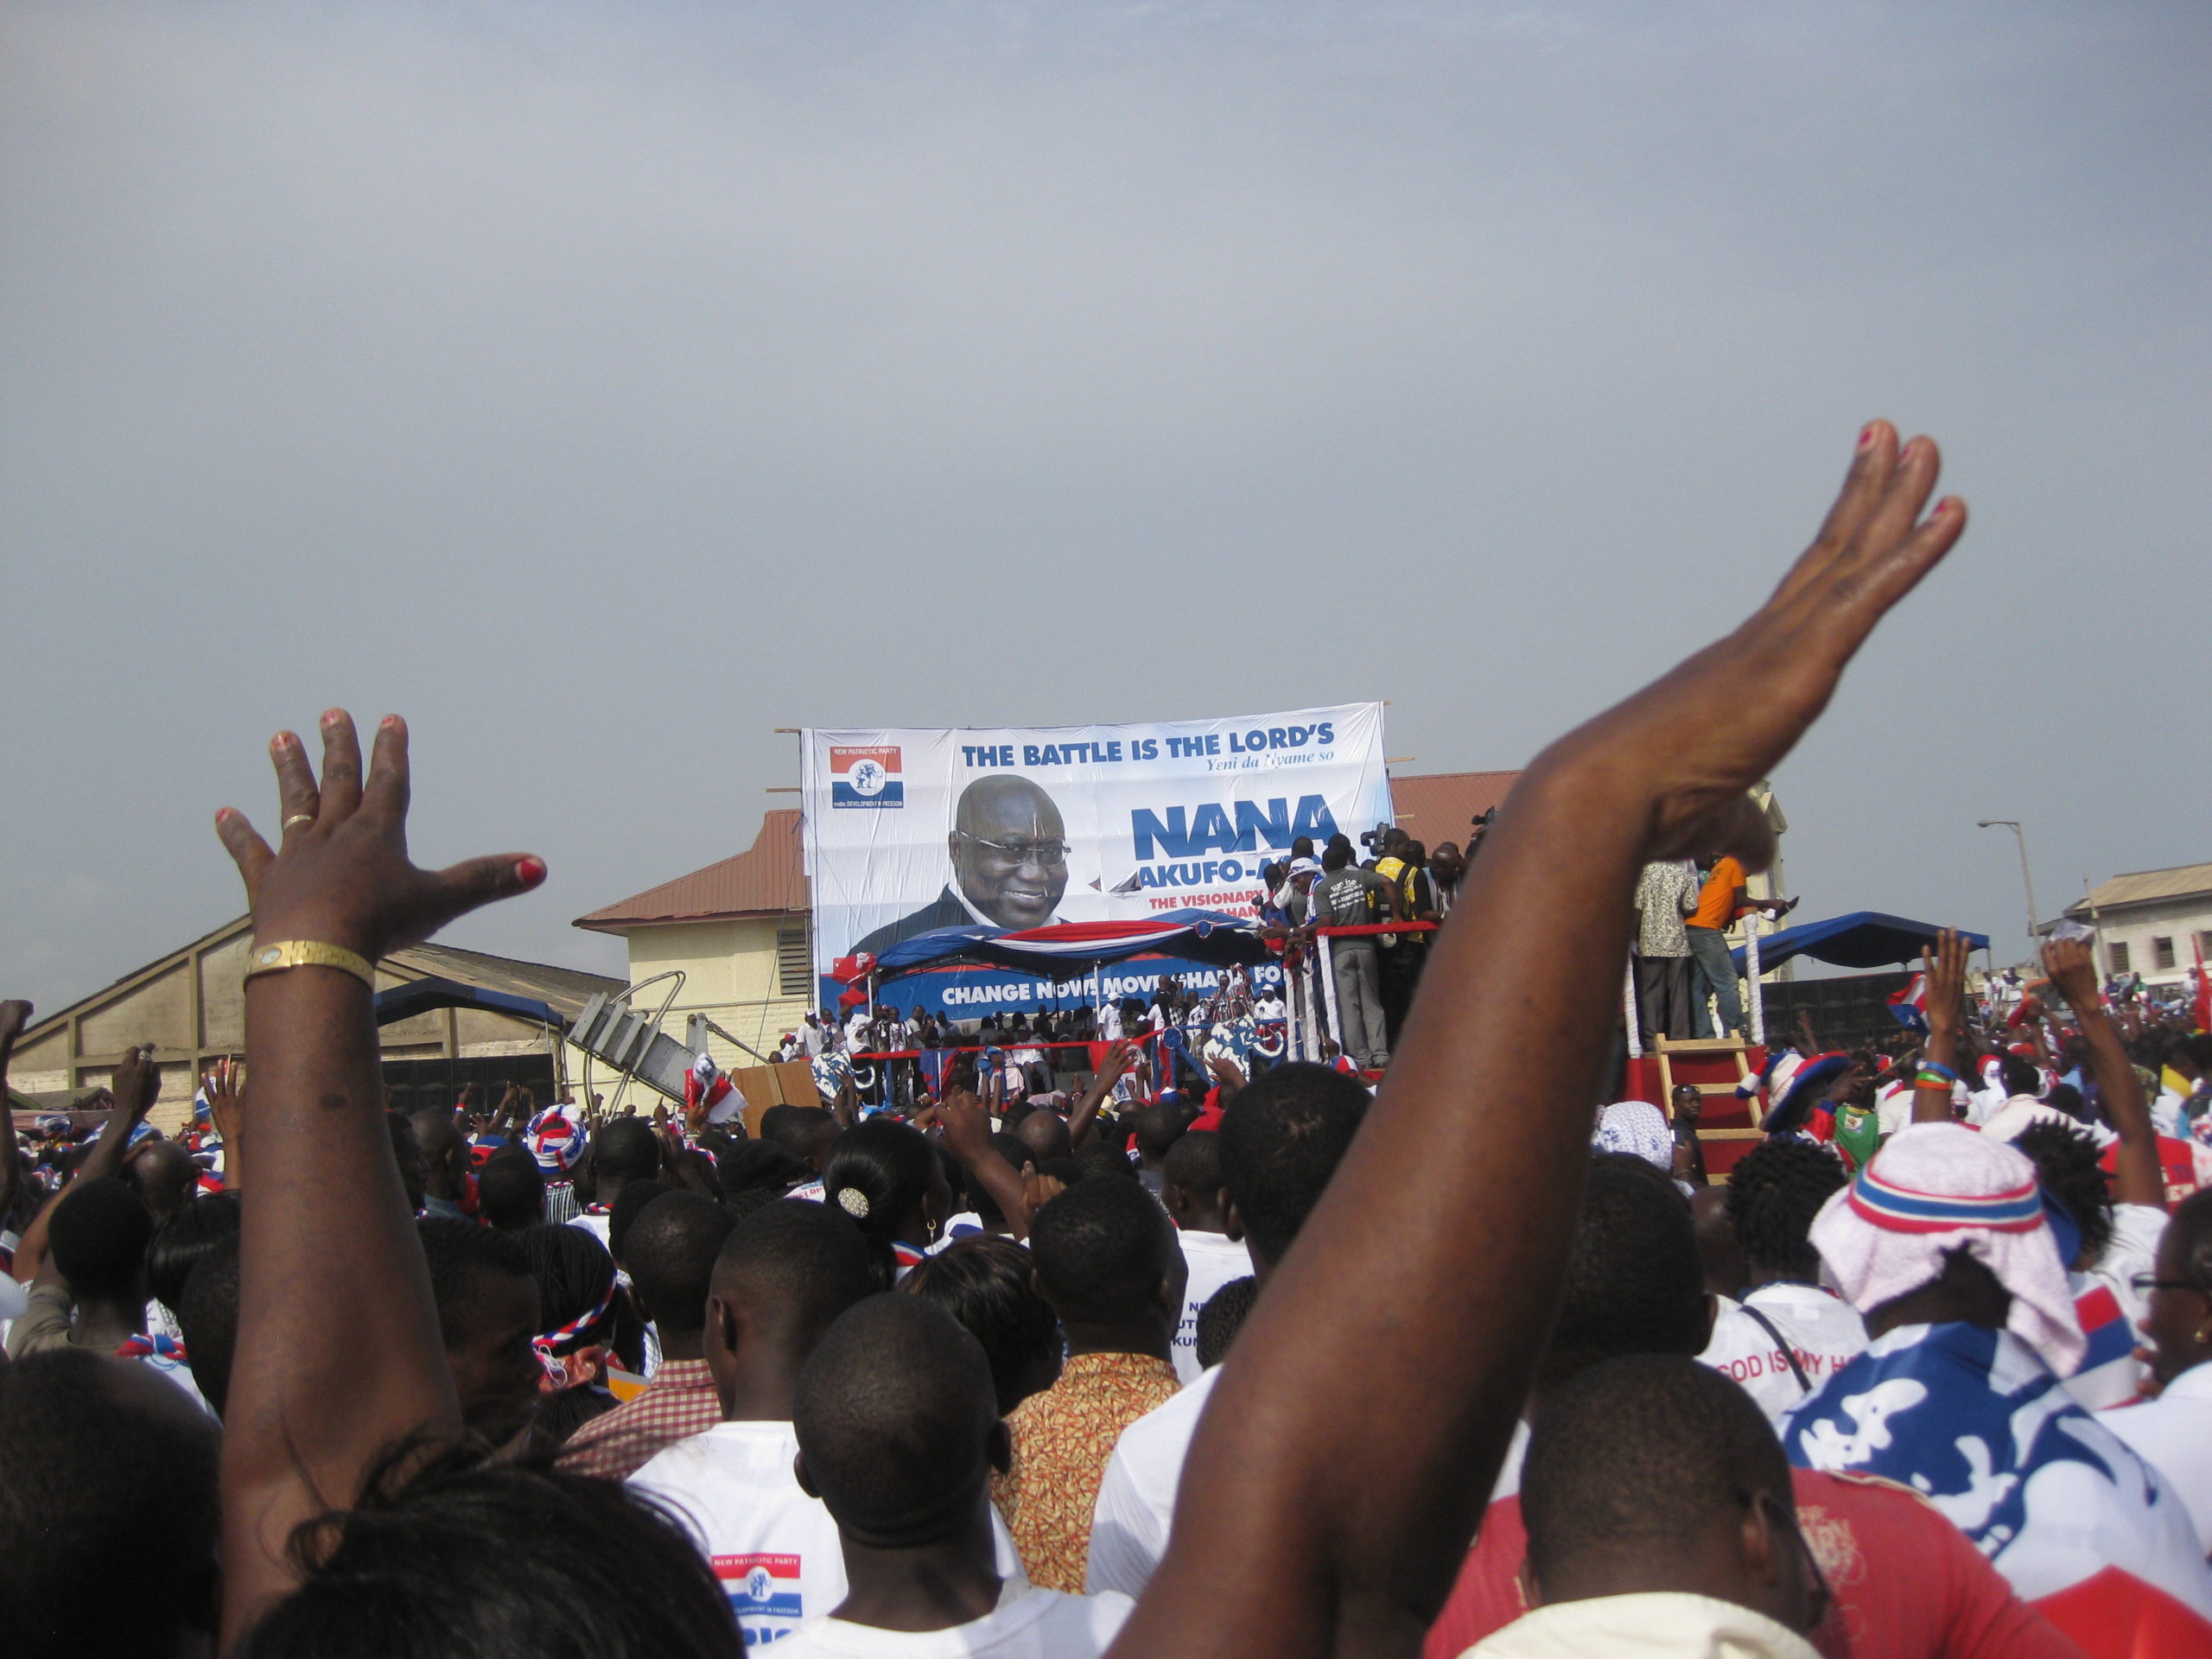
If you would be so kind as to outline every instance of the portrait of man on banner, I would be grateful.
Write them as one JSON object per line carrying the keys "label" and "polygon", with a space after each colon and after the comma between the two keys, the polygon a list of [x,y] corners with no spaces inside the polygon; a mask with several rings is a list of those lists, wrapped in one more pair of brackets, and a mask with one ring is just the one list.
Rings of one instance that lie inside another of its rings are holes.
{"label": "portrait of man on banner", "polygon": [[878,954],[893,944],[938,928],[973,924],[1017,929],[1040,926],[1054,921],[1068,882],[1068,842],[1062,813],[1050,795],[1034,782],[1018,775],[1001,773],[977,779],[961,791],[947,843],[951,875],[935,901],[871,932],[856,944],[855,950]]}

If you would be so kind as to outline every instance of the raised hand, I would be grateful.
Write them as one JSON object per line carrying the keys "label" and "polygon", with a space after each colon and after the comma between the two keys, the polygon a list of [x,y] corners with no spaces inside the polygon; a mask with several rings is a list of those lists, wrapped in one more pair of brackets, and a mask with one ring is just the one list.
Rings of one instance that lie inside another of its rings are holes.
{"label": "raised hand", "polygon": [[1771,864],[1773,831],[1748,795],[1817,717],[1875,623],[1953,546],[1966,519],[1954,501],[1922,518],[1936,479],[1936,449],[1876,421],[1864,430],[1842,491],[1811,547],[1745,625],[1543,751],[1522,774],[1433,950],[1387,1079],[1332,1179],[1244,1327],[1189,1449],[1170,1548],[1110,1653],[1171,1659],[1245,1651],[1300,1659],[1380,1646],[1375,1610],[1388,1608],[1414,1640],[1441,1605],[1464,1561],[1554,1313],[1618,992],[1637,871],[1649,860],[1727,851],[1755,870]]}
{"label": "raised hand", "polygon": [[1923,971],[1925,977],[1925,1016],[1929,1028],[1913,1096],[1913,1122],[1948,1122],[1953,1121],[1953,1085],[1965,1046],[1961,1041],[1968,948],[1961,934],[1948,927],[1939,931],[1934,948],[1923,950]]}
{"label": "raised hand", "polygon": [[[357,1500],[365,1477],[403,1441],[433,1448],[461,1439],[463,1422],[443,1353],[429,1277],[386,1132],[378,1036],[366,988],[344,971],[307,967],[255,976],[245,988],[245,1050],[251,1073],[255,1198],[243,1213],[237,1351],[226,1414],[223,1459],[224,1651],[295,1584],[300,1567],[289,1543],[302,1522]],[[546,871],[538,859],[512,853],[426,872],[410,861],[405,836],[410,788],[406,727],[395,716],[383,721],[365,779],[353,720],[335,709],[323,716],[323,766],[319,782],[296,735],[281,732],[270,746],[279,787],[280,845],[274,850],[233,808],[217,813],[217,833],[239,868],[258,942],[301,941],[338,946],[373,962],[485,903],[539,886]]]}
{"label": "raised hand", "polygon": [[[2071,1007],[2079,1024],[2088,1065],[2105,1114],[2120,1139],[2113,1166],[2112,1197],[2116,1203],[2164,1208],[2166,1195],[2155,1128],[2139,1079],[2120,1039],[2117,1027],[2102,1007],[2092,953],[2087,943],[2077,939],[2053,939],[2043,945],[2040,957],[2050,982]],[[2050,1045],[2041,1049],[2048,1062]],[[2038,1021],[2034,1034],[2044,1035]]]}
{"label": "raised hand", "polygon": [[244,1065],[231,1057],[218,1059],[202,1078],[201,1086],[208,1099],[212,1124],[226,1152],[226,1185],[239,1186],[240,1150],[238,1138],[243,1122]]}
{"label": "raised hand", "polygon": [[2049,939],[2041,949],[2041,960],[2050,981],[2079,1018],[2101,1007],[2095,969],[2089,947],[2084,941],[2070,938]]}
{"label": "raised hand", "polygon": [[1931,1034],[1941,1030],[1955,1038],[1961,1031],[1966,974],[1969,951],[1964,938],[1956,930],[1942,929],[1933,949],[1923,950],[1923,969],[1926,980],[1926,1017]]}
{"label": "raised hand", "polygon": [[132,1129],[144,1118],[159,1096],[162,1080],[158,1066],[154,1062],[153,1045],[128,1048],[112,1073],[109,1087],[114,1103],[115,1117]]}
{"label": "raised hand", "polygon": [[1899,448],[1894,428],[1878,420],[1866,427],[1843,488],[1815,538],[1763,607],[1734,632],[1688,658],[1665,677],[1560,741],[1561,752],[1603,753],[1609,764],[1643,770],[1637,791],[1649,801],[1643,856],[1656,860],[1732,850],[1754,872],[1771,864],[1776,845],[1770,824],[1746,794],[1786,754],[1828,702],[1845,668],[1879,619],[1948,553],[1966,525],[1964,504],[1947,498],[1921,518],[1941,467],[1934,441],[1919,436]]}
{"label": "raised hand", "polygon": [[984,1104],[971,1090],[949,1085],[937,1108],[946,1146],[999,1205],[1014,1239],[1026,1238],[1033,1207],[1020,1176],[990,1141],[989,1119]]}
{"label": "raised hand", "polygon": [[965,1166],[971,1166],[989,1150],[990,1120],[980,1099],[969,1090],[948,1086],[937,1107],[937,1119],[942,1126],[945,1145]]}
{"label": "raised hand", "polygon": [[379,728],[365,781],[353,721],[345,710],[333,709],[323,716],[324,771],[319,782],[296,734],[280,731],[270,746],[280,791],[281,845],[274,851],[240,812],[226,806],[216,815],[217,833],[241,871],[257,941],[305,940],[336,944],[374,962],[391,950],[421,942],[458,917],[486,903],[531,890],[544,880],[545,865],[532,855],[508,854],[471,859],[435,872],[419,869],[409,860],[404,827],[410,791],[407,728],[398,715],[387,716]]}
{"label": "raised hand", "polygon": [[1136,1065],[1138,1058],[1138,1045],[1132,1039],[1125,1037],[1110,1041],[1096,1071],[1096,1077],[1107,1091]]}

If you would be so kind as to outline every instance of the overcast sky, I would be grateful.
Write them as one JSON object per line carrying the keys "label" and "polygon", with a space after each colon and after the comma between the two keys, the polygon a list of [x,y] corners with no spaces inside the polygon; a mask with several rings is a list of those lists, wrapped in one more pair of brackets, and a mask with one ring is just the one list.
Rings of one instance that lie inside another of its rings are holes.
{"label": "overcast sky", "polygon": [[779,726],[1033,724],[1205,716],[1383,697],[1404,771],[1504,768],[1740,619],[1811,534],[1869,416],[1936,435],[1974,518],[1961,549],[1866,650],[1826,720],[1780,773],[1790,880],[1814,916],[1870,906],[2022,936],[2013,845],[1976,817],[2025,819],[2045,913],[2111,873],[2209,859],[2204,550],[2212,486],[2212,10],[2199,4],[126,4],[0,5],[0,525],[6,581],[0,990],[55,1008],[243,909],[209,819],[226,802],[274,828],[264,740],[334,703],[414,723],[419,859],[528,848],[550,862],[544,890],[452,929],[454,943],[620,971],[620,945],[569,926],[581,913],[744,849],[798,763]]}

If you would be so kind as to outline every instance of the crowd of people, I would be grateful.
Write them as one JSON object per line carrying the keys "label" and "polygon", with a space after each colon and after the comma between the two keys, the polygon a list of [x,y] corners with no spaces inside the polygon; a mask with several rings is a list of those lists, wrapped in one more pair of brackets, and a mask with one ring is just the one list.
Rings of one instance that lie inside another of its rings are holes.
{"label": "crowd of people", "polygon": [[[2106,997],[2079,943],[2055,942],[2020,999],[1970,996],[1961,942],[1945,935],[1925,963],[1924,1032],[1885,1051],[1825,1051],[1808,1027],[1738,1090],[1764,1133],[1747,1151],[1701,1132],[1705,1096],[1623,1100],[1621,966],[1653,910],[1716,933],[1772,849],[1750,790],[1815,719],[1866,635],[1957,539],[1964,508],[1932,496],[1936,448],[1873,423],[1815,544],[1745,626],[1545,751],[1471,856],[1387,836],[1301,851],[1268,874],[1267,923],[1299,950],[1315,925],[1374,927],[1331,952],[1344,1052],[1322,1065],[1267,1052],[1259,1028],[1284,1017],[1243,982],[962,1033],[887,1007],[791,1033],[786,1054],[817,1061],[823,1102],[740,1116],[709,1062],[682,1103],[643,1116],[507,1096],[390,1112],[370,1004],[375,960],[545,876],[526,854],[422,871],[406,856],[407,728],[387,717],[365,761],[349,716],[326,715],[319,774],[297,736],[276,737],[277,843],[226,808],[215,827],[242,873],[254,922],[244,1065],[216,1068],[187,1136],[146,1127],[161,1082],[150,1050],[125,1058],[98,1135],[1,1130],[0,1632],[10,1654],[730,1656],[768,1643],[789,1656],[1424,1655],[2058,1656],[2212,1651],[2212,1195],[2196,1191],[2212,1096],[2212,1037],[2188,1017]],[[0,1004],[0,1069],[30,1009]],[[1737,1016],[1695,938],[1719,1023]]]}

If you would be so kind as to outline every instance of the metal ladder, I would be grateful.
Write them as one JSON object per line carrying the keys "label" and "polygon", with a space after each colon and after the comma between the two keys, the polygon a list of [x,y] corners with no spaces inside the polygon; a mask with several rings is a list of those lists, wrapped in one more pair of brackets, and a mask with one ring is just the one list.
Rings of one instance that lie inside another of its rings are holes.
{"label": "metal ladder", "polygon": [[[616,1069],[620,1080],[607,1114],[616,1115],[631,1081],[636,1080],[681,1106],[685,1098],[685,1079],[696,1055],[707,1048],[707,1033],[719,1036],[764,1065],[771,1063],[768,1058],[702,1014],[693,1014],[688,1017],[685,1041],[680,1045],[659,1028],[685,982],[683,969],[671,969],[616,994],[594,994],[580,1012],[567,1039],[587,1055],[583,1091],[588,1103],[591,1093],[590,1061],[595,1058]],[[664,980],[674,981],[655,1012],[648,1015],[632,1004],[637,993]]]}

